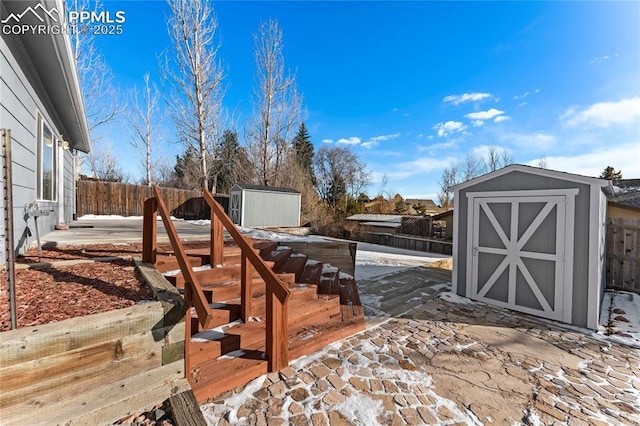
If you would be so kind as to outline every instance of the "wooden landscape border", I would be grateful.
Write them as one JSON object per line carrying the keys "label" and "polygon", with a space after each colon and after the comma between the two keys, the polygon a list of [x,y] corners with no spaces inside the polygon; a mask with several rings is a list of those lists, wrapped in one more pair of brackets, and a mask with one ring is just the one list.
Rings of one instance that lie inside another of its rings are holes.
{"label": "wooden landscape border", "polygon": [[127,308],[36,326],[17,329],[0,333],[0,409],[3,425],[46,424],[110,424],[123,417],[146,409],[190,388],[185,376],[184,352],[185,340],[185,303],[180,295],[153,266],[136,261],[137,266],[152,289],[156,300]]}

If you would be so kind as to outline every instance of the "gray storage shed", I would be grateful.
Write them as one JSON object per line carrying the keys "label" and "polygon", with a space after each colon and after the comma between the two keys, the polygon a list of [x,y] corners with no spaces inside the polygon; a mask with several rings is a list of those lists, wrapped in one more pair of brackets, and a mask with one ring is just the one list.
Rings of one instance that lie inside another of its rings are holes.
{"label": "gray storage shed", "polygon": [[301,195],[298,191],[288,188],[261,186],[248,184],[236,184],[230,190],[229,214],[233,222],[238,225],[252,227],[300,227]]}
{"label": "gray storage shed", "polygon": [[598,326],[601,302],[605,283],[606,190],[611,190],[609,181],[567,173],[520,165],[512,165],[458,185],[454,187],[453,288],[457,294],[495,305],[595,330]]}

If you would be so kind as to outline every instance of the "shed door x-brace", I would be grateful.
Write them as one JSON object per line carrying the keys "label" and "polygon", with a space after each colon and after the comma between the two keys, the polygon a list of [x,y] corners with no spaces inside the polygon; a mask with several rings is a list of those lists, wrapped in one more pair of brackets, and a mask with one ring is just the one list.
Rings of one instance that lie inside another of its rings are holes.
{"label": "shed door x-brace", "polygon": [[479,192],[467,194],[470,208],[468,222],[471,235],[470,248],[470,290],[467,294],[474,299],[547,318],[569,322],[571,318],[574,196],[578,192],[572,189],[562,190]]}

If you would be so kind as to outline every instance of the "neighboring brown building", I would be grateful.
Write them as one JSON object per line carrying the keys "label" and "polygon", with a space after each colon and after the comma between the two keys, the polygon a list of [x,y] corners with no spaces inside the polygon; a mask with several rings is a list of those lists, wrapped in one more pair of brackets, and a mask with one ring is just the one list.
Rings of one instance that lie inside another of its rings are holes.
{"label": "neighboring brown building", "polygon": [[453,216],[454,210],[450,210],[443,213],[441,213],[432,217],[434,221],[442,221],[445,223],[444,234],[444,238],[447,240],[453,240]]}

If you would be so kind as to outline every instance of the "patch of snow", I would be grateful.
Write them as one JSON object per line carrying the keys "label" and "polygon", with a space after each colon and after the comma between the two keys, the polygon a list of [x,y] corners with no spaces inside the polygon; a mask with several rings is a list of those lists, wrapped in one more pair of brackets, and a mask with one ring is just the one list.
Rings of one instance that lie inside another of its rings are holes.
{"label": "patch of snow", "polygon": [[370,425],[375,425],[379,424],[377,417],[383,413],[383,404],[381,400],[374,400],[363,394],[356,394],[349,397],[344,401],[334,406],[334,408],[347,418],[351,422],[355,424]]}
{"label": "patch of snow", "polygon": [[[191,269],[194,271],[200,271],[212,269],[212,266],[209,264],[205,264],[205,265],[194,267]],[[182,271],[179,269],[175,270],[173,270],[164,272],[162,275],[165,276],[173,276],[177,275]]]}
{"label": "patch of snow", "polygon": [[347,273],[340,271],[339,275],[339,279],[352,279],[353,277],[353,276]]}
{"label": "patch of snow", "polygon": [[208,423],[206,424],[217,425],[221,418],[228,408],[231,408],[228,420],[231,424],[238,424],[239,420],[237,414],[240,407],[248,400],[253,397],[254,393],[261,389],[267,376],[265,375],[259,377],[248,383],[242,391],[226,399],[223,404],[218,404],[212,403],[202,404],[200,408]]}
{"label": "patch of snow", "polygon": [[246,352],[243,350],[236,350],[227,353],[217,358],[217,360],[232,359],[239,358],[245,355]]}
{"label": "patch of snow", "polygon": [[325,263],[324,265],[323,263],[322,273],[332,273],[340,271],[338,270],[340,269],[331,265],[332,264]]}
{"label": "patch of snow", "polygon": [[465,297],[460,296],[452,291],[448,291],[440,293],[438,297],[442,299],[456,304],[467,305],[475,304],[476,302],[469,299]]}
{"label": "patch of snow", "polygon": [[[111,215],[100,215],[88,214],[82,216],[77,219],[78,221],[93,220],[142,220],[144,216],[133,216]],[[158,215],[158,219],[162,219],[159,217]]]}
{"label": "patch of snow", "polygon": [[187,222],[195,225],[202,226],[210,226],[211,222],[210,220],[188,220]]}
{"label": "patch of snow", "polygon": [[306,255],[302,253],[292,253],[290,256],[290,257],[295,258],[302,257],[306,257]]}
{"label": "patch of snow", "polygon": [[607,291],[603,299],[601,310],[601,317],[600,326],[597,334],[605,339],[640,349],[640,295],[633,293],[621,291]]}
{"label": "patch of snow", "polygon": [[216,341],[221,339],[226,336],[224,333],[214,330],[206,330],[192,335],[191,340],[193,342],[205,342]]}
{"label": "patch of snow", "polygon": [[383,275],[408,269],[419,266],[425,266],[430,263],[446,258],[450,258],[451,256],[409,250],[358,242],[358,246],[356,254],[356,265],[355,278],[358,280],[364,280]]}
{"label": "patch of snow", "polygon": [[532,426],[544,426],[544,423],[541,421],[535,408],[531,407],[532,408],[528,408],[523,418],[523,420],[524,424]]}

